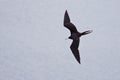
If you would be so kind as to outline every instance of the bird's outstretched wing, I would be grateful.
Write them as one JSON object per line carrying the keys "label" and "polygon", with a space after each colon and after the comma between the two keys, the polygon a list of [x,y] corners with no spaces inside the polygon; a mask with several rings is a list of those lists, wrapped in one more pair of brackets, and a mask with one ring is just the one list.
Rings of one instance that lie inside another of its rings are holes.
{"label": "bird's outstretched wing", "polygon": [[90,33],[94,31],[91,30],[87,30],[89,31],[85,31],[81,33],[81,35],[85,35]]}
{"label": "bird's outstretched wing", "polygon": [[78,32],[74,24],[72,23],[71,23],[67,10],[65,11],[64,20],[64,26],[70,30],[71,34],[75,32]]}
{"label": "bird's outstretched wing", "polygon": [[77,39],[73,39],[73,41],[70,47],[71,50],[75,58],[78,62],[80,64],[81,64],[80,60],[79,49],[78,51],[79,43],[79,38]]}

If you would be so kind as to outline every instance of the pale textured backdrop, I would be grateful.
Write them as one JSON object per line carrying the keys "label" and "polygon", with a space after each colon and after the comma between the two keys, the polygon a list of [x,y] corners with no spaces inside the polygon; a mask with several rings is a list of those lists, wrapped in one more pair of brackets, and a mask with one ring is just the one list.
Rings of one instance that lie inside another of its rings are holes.
{"label": "pale textured backdrop", "polygon": [[[0,0],[0,80],[120,80],[120,0]],[[63,25],[63,19],[64,13],[66,9],[67,9],[71,19],[78,29],[78,31],[86,31],[84,30],[92,29],[94,32],[81,38],[80,44],[79,48],[81,56],[81,65],[78,64],[70,50],[69,47],[71,43],[71,40],[64,40],[70,35],[69,32]]]}

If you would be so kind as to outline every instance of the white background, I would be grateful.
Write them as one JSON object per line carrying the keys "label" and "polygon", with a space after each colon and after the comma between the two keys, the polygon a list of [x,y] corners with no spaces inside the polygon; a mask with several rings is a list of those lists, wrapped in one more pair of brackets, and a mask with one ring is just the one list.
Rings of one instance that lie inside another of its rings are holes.
{"label": "white background", "polygon": [[[120,0],[0,0],[0,80],[120,80],[120,24]],[[78,64],[69,48],[71,44],[72,40],[65,40],[70,34],[69,30],[66,29],[63,25],[63,19],[64,15],[66,8],[70,16],[72,22],[76,25],[77,28],[80,32],[91,29],[94,31],[91,34],[81,37],[80,45],[79,47],[81,58],[81,63],[83,64]]]}

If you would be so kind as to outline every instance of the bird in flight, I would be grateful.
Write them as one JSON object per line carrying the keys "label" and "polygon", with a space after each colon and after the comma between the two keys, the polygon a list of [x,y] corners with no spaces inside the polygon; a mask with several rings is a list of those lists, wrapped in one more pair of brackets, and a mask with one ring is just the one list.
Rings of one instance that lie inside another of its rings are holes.
{"label": "bird in flight", "polygon": [[79,50],[78,50],[80,39],[79,38],[84,35],[88,34],[92,32],[92,30],[88,30],[81,33],[80,31],[79,33],[75,26],[70,20],[67,10],[66,9],[64,16],[64,22],[63,23],[66,28],[69,29],[71,34],[68,38],[68,39],[72,39],[73,40],[71,45],[70,48],[75,58],[78,62],[80,64],[81,64]]}

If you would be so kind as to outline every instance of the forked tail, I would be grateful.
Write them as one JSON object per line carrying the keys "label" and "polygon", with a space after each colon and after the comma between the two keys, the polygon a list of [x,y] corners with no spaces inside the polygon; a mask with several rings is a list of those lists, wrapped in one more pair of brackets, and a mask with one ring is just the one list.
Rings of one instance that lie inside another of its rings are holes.
{"label": "forked tail", "polygon": [[92,30],[87,30],[89,31],[85,31],[81,33],[81,36],[84,35],[88,34],[94,31]]}

